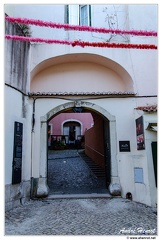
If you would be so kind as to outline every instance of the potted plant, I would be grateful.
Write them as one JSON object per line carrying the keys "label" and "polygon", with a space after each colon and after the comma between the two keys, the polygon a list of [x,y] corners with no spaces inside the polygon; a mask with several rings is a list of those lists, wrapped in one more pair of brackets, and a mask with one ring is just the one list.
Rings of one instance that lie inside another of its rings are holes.
{"label": "potted plant", "polygon": [[65,142],[61,141],[57,141],[54,147],[54,149],[61,150],[65,149],[66,147],[66,146]]}

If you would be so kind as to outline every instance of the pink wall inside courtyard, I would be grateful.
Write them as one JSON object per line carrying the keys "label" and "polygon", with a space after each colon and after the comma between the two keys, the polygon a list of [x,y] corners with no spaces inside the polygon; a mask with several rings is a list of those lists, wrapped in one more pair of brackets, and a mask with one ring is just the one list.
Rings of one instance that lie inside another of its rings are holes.
{"label": "pink wall inside courtyard", "polygon": [[93,118],[91,114],[92,113],[61,113],[52,119],[52,120],[48,123],[52,125],[51,134],[52,135],[60,135],[64,134],[62,132],[63,129],[62,128],[63,123],[67,121],[77,121],[82,124],[81,133],[81,135],[84,135],[86,130],[87,130],[93,126]]}
{"label": "pink wall inside courtyard", "polygon": [[103,119],[98,115],[94,113],[93,112],[94,122],[94,126],[85,132],[85,151],[86,155],[90,157],[95,163],[103,168],[105,168],[105,164],[104,147],[104,132]]}

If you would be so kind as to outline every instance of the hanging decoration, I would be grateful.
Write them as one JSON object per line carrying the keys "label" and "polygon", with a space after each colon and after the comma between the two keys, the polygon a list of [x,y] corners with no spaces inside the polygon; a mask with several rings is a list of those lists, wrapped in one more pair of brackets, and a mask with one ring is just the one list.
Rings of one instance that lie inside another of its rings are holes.
{"label": "hanging decoration", "polygon": [[[56,28],[60,29],[63,28],[66,30],[84,31],[93,32],[103,33],[124,34],[128,34],[138,36],[157,36],[157,32],[151,31],[139,31],[133,30],[129,31],[123,30],[116,30],[103,28],[99,28],[86,26],[82,26],[65,24],[61,24],[49,22],[46,22],[41,20],[37,20],[22,18],[5,17],[6,20],[10,22],[20,23],[21,24],[34,25],[44,27]],[[26,37],[14,35],[5,35],[5,38],[9,40],[28,41],[28,42],[43,43],[53,44],[53,43],[57,44],[61,44],[70,45],[74,47],[76,46],[85,47],[94,47],[115,48],[121,48],[140,49],[157,49],[157,46],[156,46],[152,44],[131,44],[119,43],[99,42],[95,42],[77,41],[79,40],[72,41],[64,40],[48,39],[38,38]]]}
{"label": "hanging decoration", "polygon": [[42,27],[58,28],[59,29],[63,28],[66,30],[85,31],[91,32],[106,33],[121,34],[125,34],[137,36],[157,36],[157,32],[153,31],[132,30],[128,31],[129,30],[109,29],[105,28],[101,28],[86,26],[75,25],[65,24],[56,23],[43,21],[41,20],[37,20],[24,18],[20,18],[8,17],[8,16],[4,18],[9,22],[13,22],[23,24],[34,25]]}
{"label": "hanging decoration", "polygon": [[145,44],[131,44],[117,43],[99,42],[89,42],[74,40],[76,41],[60,40],[48,39],[38,38],[26,37],[14,35],[5,35],[5,38],[9,40],[15,40],[31,42],[38,43],[43,43],[54,44],[52,43],[59,44],[70,45],[74,47],[77,46],[83,47],[83,48],[88,46],[89,47],[97,47],[114,48],[122,48],[139,49],[157,49],[157,46],[153,45]]}

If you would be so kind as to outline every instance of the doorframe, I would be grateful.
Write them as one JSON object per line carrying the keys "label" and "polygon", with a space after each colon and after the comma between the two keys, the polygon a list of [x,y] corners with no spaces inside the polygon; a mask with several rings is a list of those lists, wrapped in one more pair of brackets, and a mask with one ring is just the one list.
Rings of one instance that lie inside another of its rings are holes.
{"label": "doorframe", "polygon": [[93,103],[84,101],[72,101],[74,102],[70,102],[63,104],[62,104],[54,108],[48,112],[43,116],[40,119],[40,154],[39,173],[39,177],[37,189],[37,197],[44,197],[48,196],[49,190],[47,183],[47,129],[48,121],[52,118],[57,114],[58,114],[65,111],[64,110],[73,108],[74,107],[84,108],[96,112],[107,119],[109,122],[109,128],[110,134],[109,132],[110,142],[110,157],[111,171],[110,175],[111,182],[109,186],[109,190],[111,187],[111,192],[112,194],[116,192],[116,190],[119,194],[119,189],[121,189],[120,184],[118,173],[117,151],[117,146],[116,125],[116,120],[115,116],[111,115],[107,110]]}
{"label": "doorframe", "polygon": [[68,122],[76,122],[80,124],[81,132],[81,136],[83,133],[83,125],[81,121],[76,119],[72,119],[70,118],[66,120],[64,120],[61,124],[61,133],[63,136],[63,128],[65,123]]}

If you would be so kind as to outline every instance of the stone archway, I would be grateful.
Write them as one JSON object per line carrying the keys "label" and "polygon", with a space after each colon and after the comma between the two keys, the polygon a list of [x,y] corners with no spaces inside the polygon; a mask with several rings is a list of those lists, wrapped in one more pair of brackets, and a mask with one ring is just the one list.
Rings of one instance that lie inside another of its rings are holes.
{"label": "stone archway", "polygon": [[47,122],[55,115],[64,111],[65,110],[73,108],[83,108],[96,112],[106,118],[109,122],[109,128],[110,146],[106,146],[109,148],[110,154],[110,162],[111,166],[110,181],[111,182],[109,186],[110,193],[113,195],[119,195],[121,191],[118,173],[118,168],[116,154],[117,156],[117,149],[116,145],[117,141],[116,136],[116,121],[115,116],[111,115],[108,111],[97,105],[96,104],[84,101],[74,101],[76,102],[71,102],[60,105],[49,111],[48,113],[41,117],[40,122],[41,122],[40,127],[41,125],[40,133],[41,131],[40,140],[40,155],[39,174],[39,178],[37,190],[37,197],[44,197],[48,196],[49,190],[47,183],[47,146],[46,142],[47,138]]}

